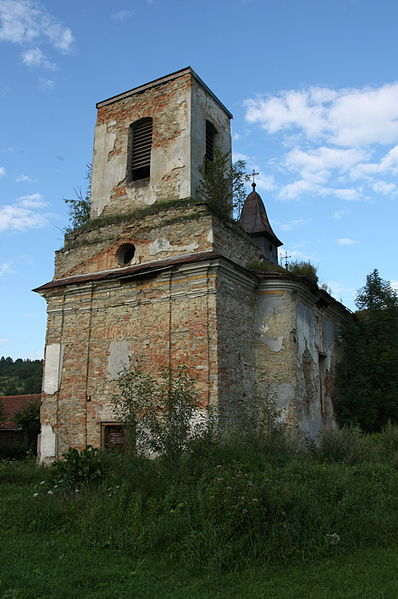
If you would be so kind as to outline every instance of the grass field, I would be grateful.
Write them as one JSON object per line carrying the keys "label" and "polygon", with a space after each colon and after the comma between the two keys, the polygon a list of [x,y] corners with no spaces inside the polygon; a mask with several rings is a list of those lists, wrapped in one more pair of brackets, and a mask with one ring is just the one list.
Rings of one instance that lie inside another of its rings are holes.
{"label": "grass field", "polygon": [[125,598],[200,599],[234,598],[245,599],[327,599],[346,598],[377,599],[398,597],[398,479],[396,447],[377,439],[354,451],[354,442],[339,438],[337,444],[322,447],[313,456],[282,455],[280,449],[273,456],[231,446],[206,455],[187,456],[178,464],[168,464],[161,460],[133,459],[102,454],[78,456],[61,468],[37,468],[32,461],[0,461],[0,599],[121,599]]}
{"label": "grass field", "polygon": [[198,574],[182,569],[160,555],[153,555],[144,559],[137,559],[111,548],[100,550],[86,547],[80,538],[72,535],[26,534],[16,537],[6,531],[2,536],[0,555],[1,564],[0,595],[2,599],[128,599],[133,598],[151,599],[158,597],[165,599],[216,599],[220,598],[258,599],[262,598],[277,599],[335,599],[339,598],[360,599],[396,599],[398,595],[398,547],[368,549],[307,564],[285,565],[257,565],[239,572]]}

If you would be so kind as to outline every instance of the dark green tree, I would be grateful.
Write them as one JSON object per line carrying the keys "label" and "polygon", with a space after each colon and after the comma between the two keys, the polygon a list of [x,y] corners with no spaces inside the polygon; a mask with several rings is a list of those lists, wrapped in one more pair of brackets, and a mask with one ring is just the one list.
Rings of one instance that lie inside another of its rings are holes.
{"label": "dark green tree", "polygon": [[340,425],[357,425],[367,432],[379,431],[389,422],[398,423],[398,296],[389,283],[381,278],[377,268],[367,276],[365,286],[358,291],[356,302],[358,309],[353,318],[344,328],[342,334],[342,346],[344,353],[344,359],[338,370],[335,403],[336,414]]}

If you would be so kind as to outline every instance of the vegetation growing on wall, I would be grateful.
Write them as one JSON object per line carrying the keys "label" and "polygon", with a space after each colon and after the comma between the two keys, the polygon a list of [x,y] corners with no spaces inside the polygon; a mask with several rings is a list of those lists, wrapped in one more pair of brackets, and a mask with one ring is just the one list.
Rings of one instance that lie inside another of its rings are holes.
{"label": "vegetation growing on wall", "polygon": [[64,199],[69,211],[69,215],[70,227],[67,227],[66,231],[69,232],[86,224],[90,220],[91,200],[91,190],[92,166],[90,163],[87,167],[87,172],[86,176],[87,186],[85,192],[80,188],[75,190],[76,197],[73,199]]}
{"label": "vegetation growing on wall", "polygon": [[224,219],[231,219],[233,214],[238,216],[243,205],[246,196],[245,183],[251,178],[245,171],[245,163],[242,159],[231,164],[230,153],[223,153],[219,148],[215,148],[214,161],[206,161],[205,165],[199,170],[202,178],[198,189],[199,197],[205,201],[212,212]]}
{"label": "vegetation growing on wall", "polygon": [[339,424],[357,425],[367,432],[379,431],[389,422],[398,423],[398,297],[388,282],[381,278],[376,268],[367,276],[365,286],[357,292],[356,304],[358,309],[353,320],[348,321],[342,332],[342,345],[345,357],[337,375],[337,390],[334,402]]}
{"label": "vegetation growing on wall", "polygon": [[288,263],[286,267],[288,271],[296,275],[303,276],[307,278],[310,281],[316,284],[318,283],[317,267],[310,262],[311,261],[307,261],[301,260],[302,261],[296,260],[298,261],[292,261]]}

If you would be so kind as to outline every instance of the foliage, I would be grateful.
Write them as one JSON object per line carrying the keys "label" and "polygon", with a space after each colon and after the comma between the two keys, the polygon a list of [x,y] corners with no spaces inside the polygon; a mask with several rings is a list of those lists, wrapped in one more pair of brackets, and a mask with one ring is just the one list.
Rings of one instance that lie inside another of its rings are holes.
{"label": "foliage", "polygon": [[[10,464],[10,471],[0,463],[0,481],[10,484],[19,480],[18,470],[30,486],[12,503],[14,516],[7,525],[16,537],[25,532],[34,533],[36,539],[49,532],[53,540],[68,534],[75,538],[74,546],[128,555],[130,563],[145,561],[159,555],[184,569],[229,572],[262,563],[281,564],[299,560],[304,563],[326,557],[350,555],[357,548],[396,544],[398,537],[398,472],[382,452],[374,463],[363,462],[364,453],[356,465],[349,465],[337,455],[328,457],[323,453],[292,455],[283,462],[271,463],[261,450],[245,444],[228,446],[225,442],[202,454],[189,452],[176,462],[88,450],[89,456],[75,451],[49,470],[37,469],[37,475],[29,477],[21,465]],[[10,505],[0,501],[0,510],[7,511]],[[344,443],[357,442],[347,434]]]}
{"label": "foliage", "polygon": [[76,199],[64,199],[69,211],[69,218],[71,226],[66,229],[67,233],[85,224],[90,220],[91,200],[91,190],[92,170],[92,166],[90,163],[87,167],[86,181],[87,179],[87,187],[85,191],[80,188],[75,190]]}
{"label": "foliage", "polygon": [[230,219],[233,211],[239,214],[246,196],[245,187],[245,183],[251,178],[245,171],[245,163],[242,159],[231,164],[230,152],[223,153],[219,148],[216,148],[214,154],[214,160],[205,162],[204,166],[200,169],[201,179],[198,191],[199,195],[207,204],[211,211],[224,219]]}
{"label": "foliage", "polygon": [[[154,452],[173,460],[178,459],[186,449],[190,441],[206,431],[206,419],[198,413],[199,400],[195,385],[195,381],[189,374],[187,367],[184,363],[173,368],[162,367],[157,378],[153,377],[150,373],[144,370],[141,363],[137,362],[134,367],[123,373],[118,382],[119,392],[113,400],[117,413],[126,426],[128,434],[128,444],[133,450]],[[193,423],[195,417],[197,422]]]}
{"label": "foliage", "polygon": [[334,401],[339,423],[343,425],[358,425],[366,432],[379,431],[389,422],[398,423],[398,297],[388,282],[381,279],[378,271],[374,270],[367,278],[365,286],[358,292],[356,303],[359,309],[354,318],[347,323],[342,332],[342,348],[344,352],[344,359],[338,371],[337,388]]}
{"label": "foliage", "polygon": [[320,436],[320,441],[318,453],[319,458],[323,461],[330,462],[336,462],[344,464],[352,465],[363,462],[370,455],[362,431],[357,427],[343,427],[339,429],[331,429],[323,431]]}
{"label": "foliage", "polygon": [[17,427],[21,429],[25,432],[30,436],[34,436],[40,434],[40,401],[31,400],[31,401],[26,402],[25,406],[20,410],[13,416],[13,421]]}
{"label": "foliage", "polygon": [[268,273],[277,272],[286,274],[286,269],[279,265],[272,262],[265,260],[253,259],[248,262],[246,266],[248,270],[251,270],[255,272],[262,273]]}
{"label": "foliage", "polygon": [[287,270],[293,274],[306,277],[308,280],[316,284],[317,284],[318,280],[317,271],[317,267],[308,261],[292,261],[286,265]]}
{"label": "foliage", "polygon": [[90,445],[85,450],[79,451],[71,447],[62,457],[62,459],[55,462],[52,467],[52,478],[61,486],[74,489],[88,484],[97,483],[102,480],[105,474],[105,464],[106,462],[104,454]]}
{"label": "foliage", "polygon": [[43,368],[42,360],[32,360],[19,358],[14,361],[11,357],[3,357],[0,358],[0,395],[32,394],[41,392],[41,387]]}

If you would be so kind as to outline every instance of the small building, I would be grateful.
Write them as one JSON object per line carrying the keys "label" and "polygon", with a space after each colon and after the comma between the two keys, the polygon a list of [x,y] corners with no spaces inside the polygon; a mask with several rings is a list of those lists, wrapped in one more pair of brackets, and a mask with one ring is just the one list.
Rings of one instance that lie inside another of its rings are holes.
{"label": "small building", "polygon": [[27,432],[17,427],[13,420],[14,416],[24,408],[28,402],[41,402],[41,394],[28,394],[26,395],[0,396],[0,400],[4,406],[6,416],[6,420],[0,424],[0,449],[11,450],[25,450],[30,449],[36,452],[37,437],[34,439],[30,438]]}
{"label": "small building", "polygon": [[[277,248],[282,244],[272,229],[262,200],[254,186],[245,203],[239,224],[213,214],[198,193],[202,169],[218,147],[223,153],[231,151],[230,120],[233,116],[190,67],[99,102],[93,154],[91,219],[88,224],[66,235],[64,247],[56,253],[54,279],[36,289],[48,302],[48,317],[42,404],[41,461],[50,461],[70,448],[104,447],[114,438],[120,439],[120,425],[114,413],[111,400],[117,389],[118,375],[137,357],[154,373],[160,367],[186,363],[196,379],[204,405],[216,407],[222,427],[232,426],[244,417],[259,396],[274,400],[287,422],[313,438],[325,427],[335,426],[331,398],[338,351],[336,343],[339,328],[349,314],[343,305],[305,278],[292,275],[277,265]],[[264,266],[259,270],[252,267],[259,262]]]}

